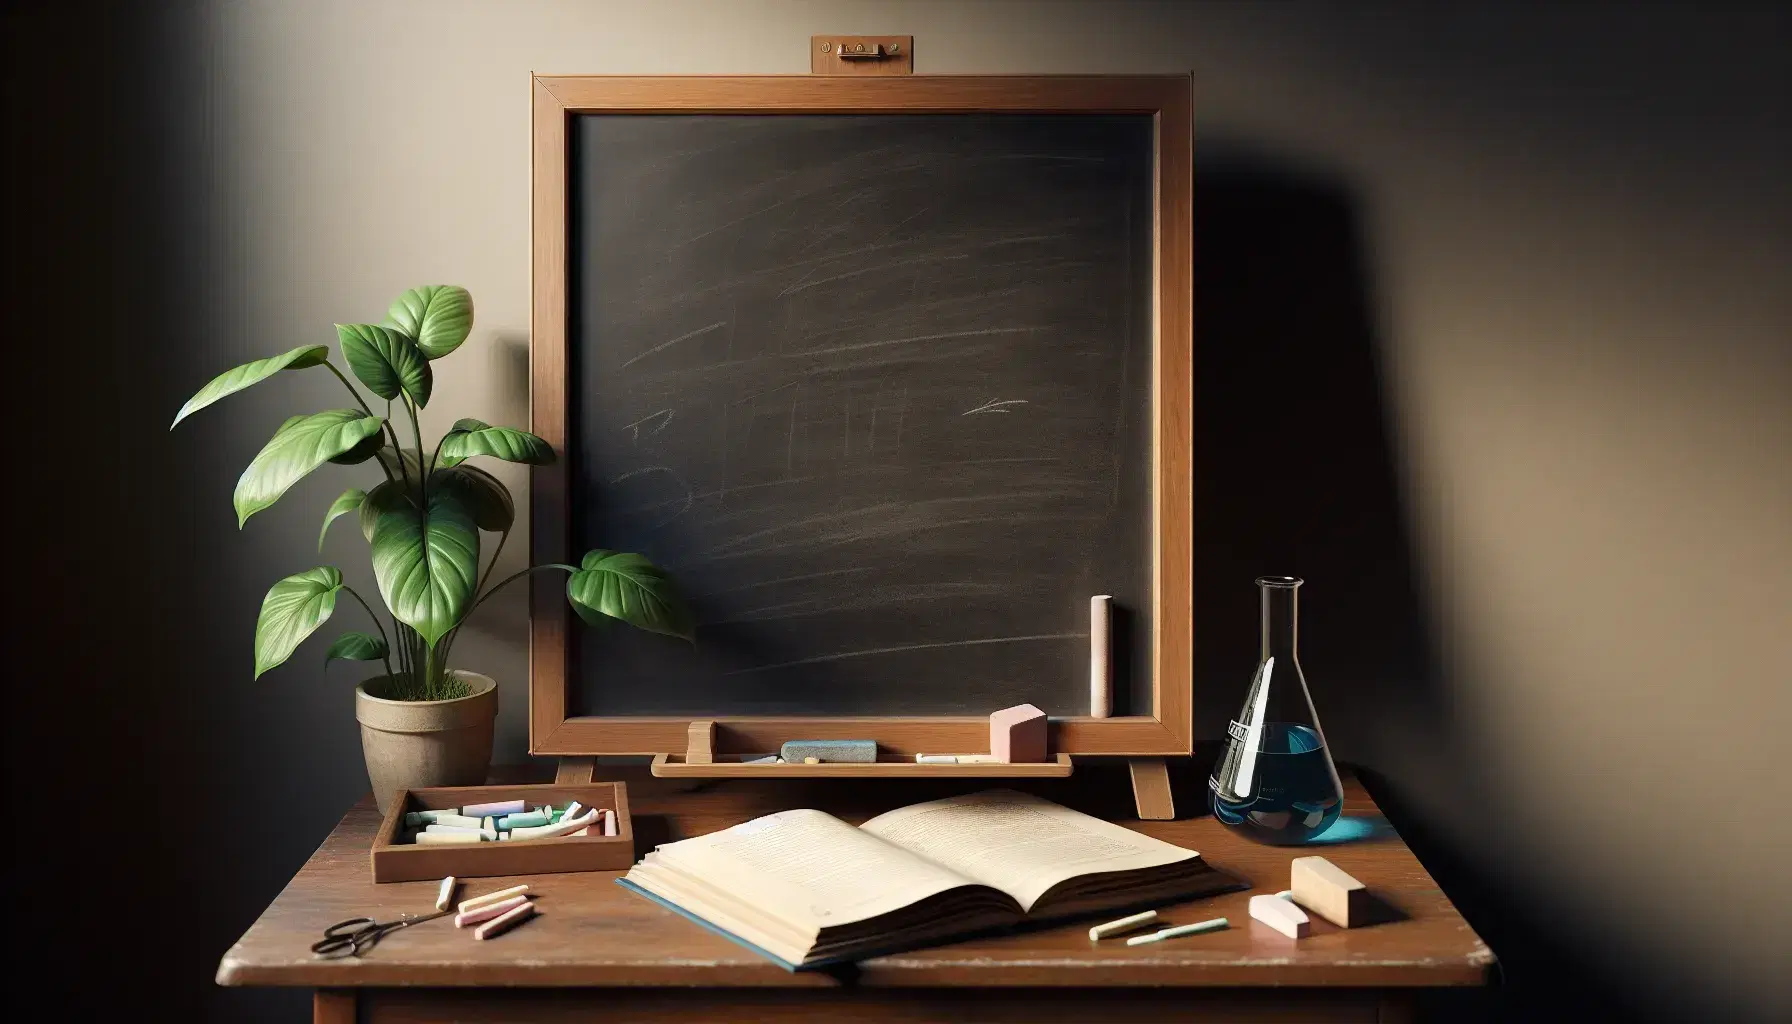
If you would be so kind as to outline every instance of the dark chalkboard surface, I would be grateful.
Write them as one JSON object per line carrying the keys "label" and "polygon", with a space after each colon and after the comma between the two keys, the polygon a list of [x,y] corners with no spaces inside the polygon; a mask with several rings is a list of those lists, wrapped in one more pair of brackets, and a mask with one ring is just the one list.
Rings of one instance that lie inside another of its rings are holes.
{"label": "dark chalkboard surface", "polygon": [[569,460],[572,547],[641,550],[674,572],[699,616],[695,648],[623,629],[574,629],[568,712],[585,715],[973,715],[1028,700],[1057,715],[1087,714],[1087,598],[1109,592],[1129,615],[1115,713],[1150,713],[1153,122],[1148,115],[646,115],[578,115],[570,121]]}

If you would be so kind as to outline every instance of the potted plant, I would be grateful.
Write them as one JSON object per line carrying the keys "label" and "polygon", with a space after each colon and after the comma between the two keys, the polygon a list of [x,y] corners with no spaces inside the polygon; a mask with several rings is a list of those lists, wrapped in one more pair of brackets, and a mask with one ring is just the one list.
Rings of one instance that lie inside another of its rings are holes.
{"label": "potted plant", "polygon": [[[497,703],[495,681],[484,675],[450,668],[451,647],[463,621],[498,589],[537,571],[565,571],[569,603],[588,622],[618,619],[645,630],[692,639],[692,618],[667,574],[642,555],[598,549],[586,553],[578,566],[554,563],[524,569],[495,583],[489,579],[514,524],[514,504],[506,487],[472,460],[489,457],[533,466],[553,462],[553,449],[536,434],[462,418],[428,451],[417,414],[431,399],[434,361],[450,354],[468,338],[474,314],[470,294],[457,286],[428,286],[407,291],[392,304],[384,323],[336,325],[342,357],[357,380],[386,406],[376,413],[322,345],[305,346],[234,368],[209,382],[182,407],[170,428],[200,409],[283,371],[325,367],[347,388],[356,406],[292,417],[281,425],[239,478],[233,498],[240,527],[325,463],[377,466],[382,476],[368,489],[347,488],[326,510],[318,550],[336,518],[353,512],[369,545],[372,568],[392,629],[335,566],[318,566],[275,582],[262,603],[254,637],[255,677],[285,662],[301,642],[329,620],[344,592],[366,612],[378,632],[346,631],[331,644],[324,659],[381,662],[384,672],[358,685],[356,699],[367,769],[382,812],[398,788],[481,784],[489,765]],[[481,533],[499,535],[490,559],[481,567]],[[393,404],[408,418],[410,446],[402,442]]]}

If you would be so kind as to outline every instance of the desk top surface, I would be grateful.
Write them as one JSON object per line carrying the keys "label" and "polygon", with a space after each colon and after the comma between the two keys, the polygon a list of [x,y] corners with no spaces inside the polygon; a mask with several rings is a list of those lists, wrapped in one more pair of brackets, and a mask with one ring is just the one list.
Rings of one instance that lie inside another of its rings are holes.
{"label": "desk top surface", "polygon": [[[1388,823],[1357,780],[1347,779],[1345,817],[1365,838],[1304,849],[1267,848],[1232,835],[1209,816],[1162,822],[1133,820],[1124,769],[1081,765],[1070,780],[1013,780],[1026,789],[1201,853],[1211,864],[1250,881],[1255,888],[1167,908],[1161,915],[1175,925],[1225,915],[1233,925],[1224,931],[1140,947],[1088,940],[1085,922],[880,957],[860,963],[854,983],[863,986],[1442,986],[1483,984],[1495,958]],[[216,980],[223,985],[341,986],[839,986],[842,980],[824,972],[791,973],[614,884],[616,871],[469,879],[460,898],[526,881],[538,899],[539,918],[495,941],[479,942],[444,918],[392,933],[359,959],[316,960],[307,949],[331,923],[362,915],[384,920],[431,911],[437,882],[372,883],[368,852],[379,820],[370,795],[352,808],[277,898],[221,961]],[[660,843],[707,833],[774,810],[814,805],[855,823],[888,809],[966,789],[968,781],[728,780],[704,783],[652,778],[643,767],[599,766],[598,776],[627,782],[639,854]],[[1311,936],[1294,941],[1249,918],[1248,897],[1287,888],[1292,857],[1320,853],[1365,883],[1398,919],[1344,931],[1314,916]],[[1178,799],[1193,804],[1191,786],[1181,785]]]}

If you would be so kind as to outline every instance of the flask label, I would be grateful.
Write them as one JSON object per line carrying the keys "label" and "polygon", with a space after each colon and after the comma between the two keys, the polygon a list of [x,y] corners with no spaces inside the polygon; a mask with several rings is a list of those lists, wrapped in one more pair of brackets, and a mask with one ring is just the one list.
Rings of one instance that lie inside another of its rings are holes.
{"label": "flask label", "polygon": [[1227,732],[1230,738],[1241,741],[1246,740],[1250,728],[1235,720],[1228,722]]}

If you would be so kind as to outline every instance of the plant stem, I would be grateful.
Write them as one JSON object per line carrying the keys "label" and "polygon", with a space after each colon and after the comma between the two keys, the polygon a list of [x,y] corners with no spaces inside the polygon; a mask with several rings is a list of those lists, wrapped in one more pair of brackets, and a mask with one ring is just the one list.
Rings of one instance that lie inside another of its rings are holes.
{"label": "plant stem", "polygon": [[[420,480],[421,509],[426,511],[428,507],[428,472],[423,461],[423,447],[416,405],[406,396],[404,400],[404,405],[410,416],[418,457]],[[402,465],[402,452],[400,460]]]}
{"label": "plant stem", "polygon": [[548,563],[541,565],[528,567],[513,574],[492,587],[477,599],[462,618],[463,623],[469,618],[474,610],[488,598],[507,585],[532,572],[549,569],[558,569],[570,572],[576,572],[580,571],[577,567],[560,563]]}
{"label": "plant stem", "polygon": [[373,611],[367,602],[351,587],[345,584],[341,588],[347,591],[361,604],[375,624],[380,633],[382,642],[386,647],[387,653],[382,657],[388,676],[394,675],[390,658],[391,643],[379,618]]}

